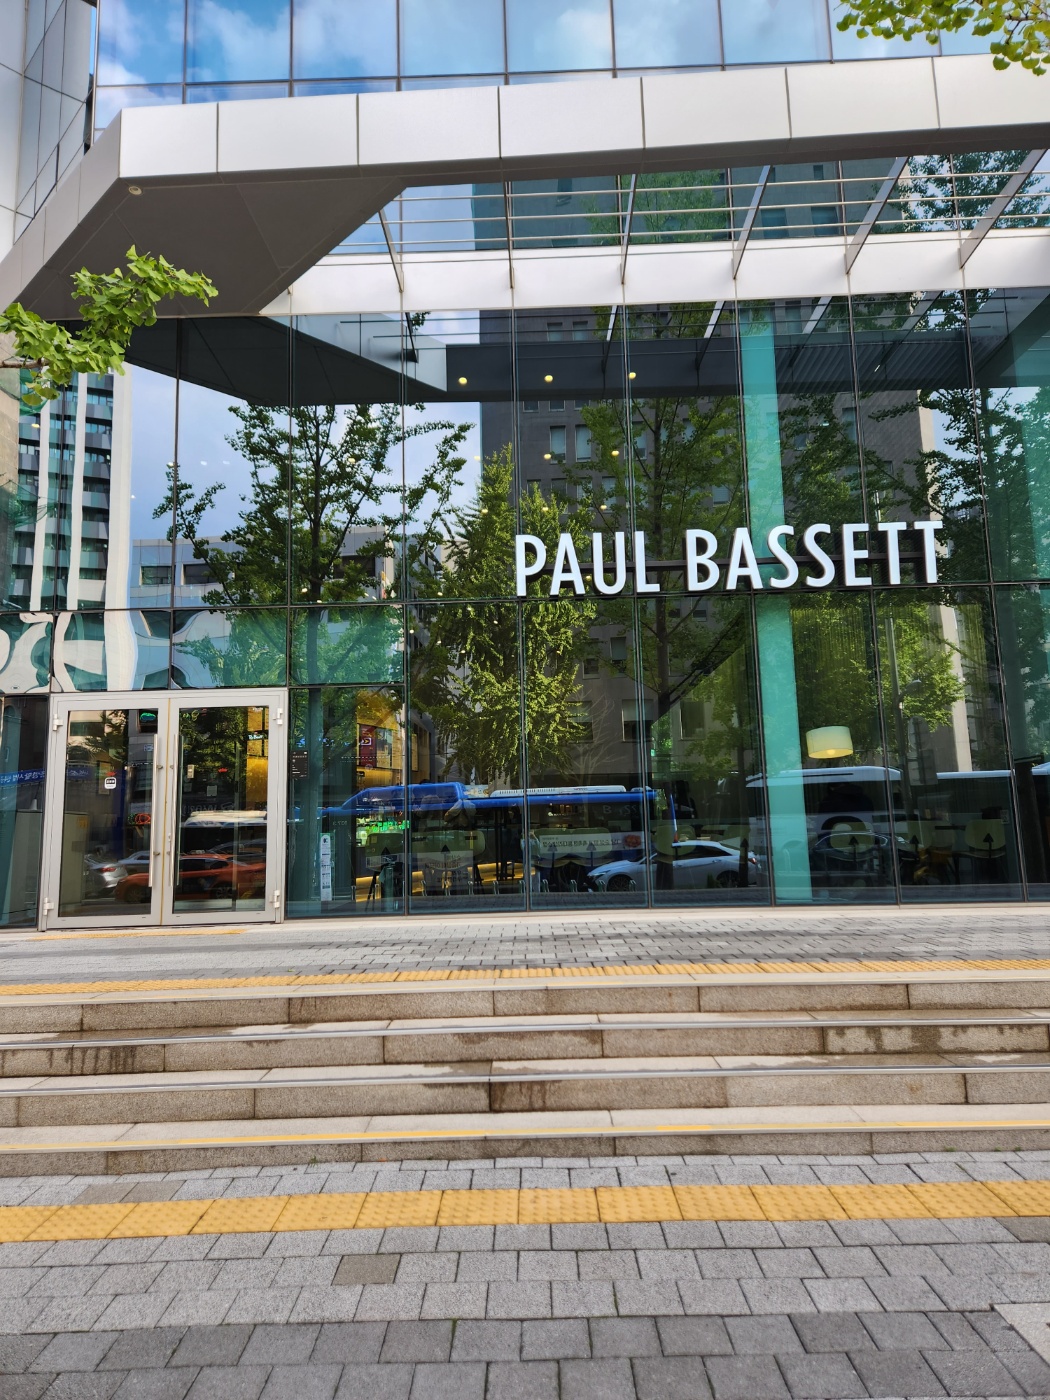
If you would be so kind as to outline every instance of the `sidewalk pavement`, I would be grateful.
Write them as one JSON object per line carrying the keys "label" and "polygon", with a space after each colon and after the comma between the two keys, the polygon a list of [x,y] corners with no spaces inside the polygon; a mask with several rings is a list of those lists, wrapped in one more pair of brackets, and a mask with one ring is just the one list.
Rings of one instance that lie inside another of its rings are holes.
{"label": "sidewalk pavement", "polygon": [[784,961],[1044,958],[1050,955],[1049,905],[958,905],[897,908],[865,905],[782,908],[654,911],[613,909],[561,910],[525,915],[460,915],[301,921],[278,924],[231,924],[182,928],[54,931],[10,930],[0,935],[0,984],[152,978],[210,978],[317,973],[504,968],[543,968],[690,961]]}

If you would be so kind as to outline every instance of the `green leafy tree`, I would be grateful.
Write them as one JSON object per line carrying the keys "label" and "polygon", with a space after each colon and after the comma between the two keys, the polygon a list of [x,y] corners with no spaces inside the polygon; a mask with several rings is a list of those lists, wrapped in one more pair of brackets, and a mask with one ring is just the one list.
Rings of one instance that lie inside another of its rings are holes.
{"label": "green leafy tree", "polygon": [[[454,769],[466,780],[520,784],[521,702],[518,657],[517,609],[513,605],[474,601],[507,596],[514,589],[507,565],[514,556],[514,537],[518,530],[513,491],[514,469],[512,450],[507,447],[485,459],[473,502],[449,515],[441,588],[444,605],[417,607],[422,644],[415,654],[412,676],[413,705],[433,718],[446,758],[446,772]],[[590,646],[588,633],[599,612],[593,599],[547,599],[525,610],[525,727],[531,764],[536,771],[565,770],[582,735],[583,713],[579,666]],[[552,559],[560,530],[570,533],[581,556],[589,544],[585,519],[577,516],[561,523],[556,507],[534,485],[520,498],[521,530],[542,539]]]}
{"label": "green leafy tree", "polygon": [[11,337],[14,353],[3,360],[1,367],[31,370],[23,391],[24,402],[31,408],[58,397],[63,387],[72,383],[77,374],[123,373],[126,353],[134,329],[155,324],[160,302],[177,298],[201,301],[206,307],[218,291],[206,276],[177,269],[164,258],[138,253],[133,244],[126,256],[126,270],[95,274],[84,268],[73,274],[74,293],[83,327],[79,332],[45,319],[15,301],[0,316],[0,337]]}
{"label": "green leafy tree", "polygon": [[859,37],[923,39],[937,45],[942,35],[967,31],[980,38],[988,38],[994,65],[1002,70],[1016,63],[1036,74],[1044,74],[1050,49],[1050,7],[1045,0],[845,0],[843,16],[838,20],[838,28],[844,31],[854,28]]}

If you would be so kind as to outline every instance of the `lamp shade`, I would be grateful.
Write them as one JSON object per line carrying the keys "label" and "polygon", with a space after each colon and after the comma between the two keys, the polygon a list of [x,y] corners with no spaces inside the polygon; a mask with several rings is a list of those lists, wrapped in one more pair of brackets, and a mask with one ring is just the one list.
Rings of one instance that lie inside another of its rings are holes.
{"label": "lamp shade", "polygon": [[848,726],[840,725],[832,725],[811,729],[806,732],[806,742],[808,757],[820,759],[844,757],[852,754],[854,750],[851,733]]}

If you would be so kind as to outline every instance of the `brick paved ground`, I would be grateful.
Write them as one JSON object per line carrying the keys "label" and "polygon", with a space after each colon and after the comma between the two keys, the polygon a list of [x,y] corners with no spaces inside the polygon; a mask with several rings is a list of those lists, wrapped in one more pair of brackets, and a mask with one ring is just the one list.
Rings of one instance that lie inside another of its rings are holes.
{"label": "brick paved ground", "polygon": [[[765,1400],[814,1397],[1050,1396],[1050,1366],[1007,1324],[996,1305],[1050,1302],[1050,1221],[1042,1218],[894,1221],[724,1222],[398,1229],[0,1245],[0,1393],[5,1399],[217,1400],[348,1397],[471,1400]],[[152,1199],[323,1191],[686,1183],[906,1182],[1050,1178],[1049,1152],[956,1153],[866,1158],[688,1158],[386,1163],[351,1167],[251,1168],[116,1178],[36,1178],[0,1180],[0,1204],[39,1204],[131,1196]]]}
{"label": "brick paved ground", "polygon": [[1049,907],[1031,904],[897,909],[868,906],[669,912],[612,910],[494,918],[460,916],[322,921],[250,927],[236,934],[196,932],[106,939],[95,933],[64,938],[23,932],[0,936],[0,981],[10,983],[47,980],[79,982],[105,978],[210,977],[304,973],[440,968],[536,967],[702,960],[781,960],[1047,957],[1050,953]]}

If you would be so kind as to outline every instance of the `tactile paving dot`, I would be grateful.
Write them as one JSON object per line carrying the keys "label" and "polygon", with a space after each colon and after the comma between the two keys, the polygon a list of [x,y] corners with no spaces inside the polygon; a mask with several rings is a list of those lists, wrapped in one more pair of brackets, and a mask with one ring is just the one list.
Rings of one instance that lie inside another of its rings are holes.
{"label": "tactile paving dot", "polygon": [[673,1188],[683,1219],[691,1220],[765,1220],[766,1216],[748,1186],[677,1185]]}
{"label": "tactile paving dot", "polygon": [[453,1226],[517,1224],[519,1191],[514,1190],[480,1190],[443,1191],[437,1222],[441,1226]]}
{"label": "tactile paving dot", "polygon": [[989,1191],[1004,1202],[1007,1208],[1020,1216],[1039,1216],[1050,1217],[1050,1183],[1046,1182],[1004,1181],[987,1183]]}
{"label": "tactile paving dot", "polygon": [[672,1188],[668,1186],[635,1186],[617,1188],[601,1187],[597,1188],[598,1207],[601,1220],[608,1223],[650,1222],[681,1219],[681,1213]]}
{"label": "tactile paving dot", "polygon": [[269,1232],[290,1198],[282,1196],[220,1200],[213,1201],[190,1233],[244,1233]]}
{"label": "tactile paving dot", "polygon": [[356,1228],[422,1227],[436,1224],[442,1193],[435,1191],[406,1191],[402,1192],[378,1192],[367,1195],[356,1223]]}
{"label": "tactile paving dot", "polygon": [[526,1188],[519,1193],[518,1224],[597,1223],[600,1219],[595,1191],[590,1188]]}
{"label": "tactile paving dot", "polygon": [[820,1185],[796,1185],[788,1186],[766,1185],[754,1185],[752,1189],[755,1197],[768,1219],[788,1221],[846,1219],[846,1212],[827,1187]]}
{"label": "tactile paving dot", "polygon": [[211,1204],[206,1200],[190,1200],[140,1203],[133,1205],[130,1211],[109,1233],[109,1238],[126,1238],[187,1235]]}
{"label": "tactile paving dot", "polygon": [[67,1206],[55,1211],[40,1225],[25,1237],[29,1240],[93,1239],[105,1237],[134,1207],[130,1204]]}
{"label": "tactile paving dot", "polygon": [[909,1191],[908,1186],[893,1184],[849,1184],[830,1187],[832,1193],[851,1219],[890,1219],[929,1218],[930,1211]]}
{"label": "tactile paving dot", "polygon": [[982,1184],[975,1182],[953,1182],[911,1184],[908,1189],[928,1208],[928,1213],[941,1218],[966,1217],[990,1217],[1013,1214],[1012,1210],[998,1197]]}
{"label": "tactile paving dot", "polygon": [[19,1242],[25,1240],[29,1234],[43,1223],[60,1208],[55,1206],[25,1207],[16,1206],[0,1208],[0,1243]]}
{"label": "tactile paving dot", "polygon": [[308,1230],[350,1229],[354,1227],[363,1203],[367,1198],[365,1193],[336,1193],[296,1196],[291,1197],[272,1228],[277,1232]]}

